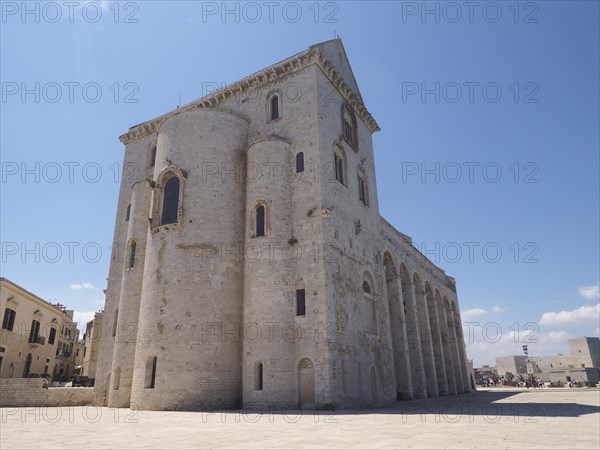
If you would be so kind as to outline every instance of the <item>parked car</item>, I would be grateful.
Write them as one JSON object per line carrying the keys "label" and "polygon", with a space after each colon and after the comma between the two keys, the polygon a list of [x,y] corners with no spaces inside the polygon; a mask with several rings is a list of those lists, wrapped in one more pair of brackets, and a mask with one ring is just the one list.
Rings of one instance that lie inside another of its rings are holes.
{"label": "parked car", "polygon": [[89,377],[85,376],[74,376],[72,380],[72,386],[75,387],[89,387],[94,385],[94,379],[90,379]]}

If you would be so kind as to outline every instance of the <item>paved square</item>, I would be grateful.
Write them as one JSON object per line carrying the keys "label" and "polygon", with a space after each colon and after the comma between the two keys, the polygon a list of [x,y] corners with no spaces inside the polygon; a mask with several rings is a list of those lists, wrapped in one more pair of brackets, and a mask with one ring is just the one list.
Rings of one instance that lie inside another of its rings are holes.
{"label": "paved square", "polygon": [[261,415],[249,411],[203,412],[163,412],[87,407],[43,408],[6,408],[1,410],[0,448],[257,448],[561,448],[600,449],[600,389],[554,389],[530,390],[497,388],[454,397],[398,403],[392,407],[361,411],[322,412],[266,412]]}

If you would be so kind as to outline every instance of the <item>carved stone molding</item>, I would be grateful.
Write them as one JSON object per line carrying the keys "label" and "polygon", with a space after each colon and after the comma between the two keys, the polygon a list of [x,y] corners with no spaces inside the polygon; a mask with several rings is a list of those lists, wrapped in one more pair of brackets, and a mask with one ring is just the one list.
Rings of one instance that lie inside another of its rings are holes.
{"label": "carved stone molding", "polygon": [[210,108],[216,106],[229,98],[251,90],[257,89],[289,76],[311,65],[316,64],[367,126],[372,133],[380,130],[380,128],[361,100],[352,90],[328,59],[318,49],[310,49],[275,65],[267,68],[200,99],[149,121],[133,127],[119,138],[122,143],[126,145],[134,141],[156,132],[162,122],[173,115],[199,108]]}

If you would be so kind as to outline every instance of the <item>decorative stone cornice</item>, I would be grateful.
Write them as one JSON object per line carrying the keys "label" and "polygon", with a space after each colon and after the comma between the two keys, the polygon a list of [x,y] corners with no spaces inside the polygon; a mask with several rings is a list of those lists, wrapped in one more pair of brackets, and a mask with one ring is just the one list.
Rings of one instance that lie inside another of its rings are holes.
{"label": "decorative stone cornice", "polygon": [[295,73],[312,65],[317,65],[328,79],[353,109],[357,115],[367,126],[372,133],[380,130],[378,125],[358,95],[353,91],[333,65],[318,49],[313,48],[298,54],[249,76],[226,87],[156,118],[133,127],[119,138],[122,143],[126,145],[136,140],[157,132],[163,122],[174,115],[200,108],[213,108],[231,97],[238,96],[244,92],[254,90],[288,77]]}

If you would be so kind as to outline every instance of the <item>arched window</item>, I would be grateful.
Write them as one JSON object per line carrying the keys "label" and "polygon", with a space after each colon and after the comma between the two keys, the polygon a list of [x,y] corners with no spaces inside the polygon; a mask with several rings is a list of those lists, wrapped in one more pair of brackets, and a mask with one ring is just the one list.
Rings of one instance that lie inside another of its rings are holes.
{"label": "arched window", "polygon": [[173,224],[178,222],[179,197],[180,187],[180,182],[178,177],[172,176],[166,183],[164,188],[161,219],[161,225]]}
{"label": "arched window", "polygon": [[145,382],[145,389],[151,389],[155,388],[156,373],[157,363],[157,356],[149,355],[147,359],[146,365]]}
{"label": "arched window", "polygon": [[270,108],[269,106],[270,115],[269,113],[270,120],[274,120],[279,118],[280,117],[279,106],[279,96],[277,95],[272,95],[269,102]]}
{"label": "arched window", "polygon": [[137,245],[135,241],[130,242],[129,254],[128,263],[128,268],[134,268],[135,266],[136,261]]}
{"label": "arched window", "polygon": [[258,363],[255,365],[254,384],[254,390],[263,390],[263,375],[264,368],[262,363]]}
{"label": "arched window", "polygon": [[130,220],[131,206],[131,204],[130,203],[127,207],[126,214],[126,222]]}
{"label": "arched window", "polygon": [[255,210],[256,218],[256,222],[255,227],[256,225],[255,236],[257,237],[261,236],[265,236],[265,217],[266,219],[265,206],[263,205],[258,205]]}
{"label": "arched window", "polygon": [[296,173],[299,173],[304,171],[304,156],[303,152],[299,152],[296,156]]}
{"label": "arched window", "polygon": [[343,185],[346,186],[346,163],[345,154],[342,149],[338,146],[334,153],[334,159],[335,179]]}

